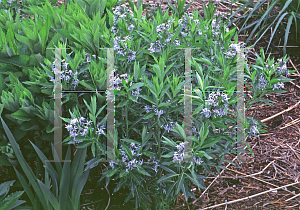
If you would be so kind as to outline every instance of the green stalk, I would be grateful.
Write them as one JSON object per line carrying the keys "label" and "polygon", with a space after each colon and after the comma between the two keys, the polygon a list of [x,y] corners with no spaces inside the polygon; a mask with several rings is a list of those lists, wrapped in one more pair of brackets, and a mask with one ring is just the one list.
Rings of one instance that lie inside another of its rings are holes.
{"label": "green stalk", "polygon": [[[41,169],[41,165],[42,163],[39,157],[37,156],[36,160],[37,160],[36,176],[38,179]],[[40,141],[36,141],[38,140],[34,137],[35,141],[35,143],[39,148],[41,146]]]}
{"label": "green stalk", "polygon": [[126,138],[129,138],[128,133],[128,106],[125,106],[126,117],[125,115],[126,119]]}
{"label": "green stalk", "polygon": [[157,140],[158,146],[158,152],[157,157],[159,161],[161,156],[161,153],[160,142],[161,144],[160,139],[160,132],[158,122],[158,115],[156,119],[157,120],[157,124],[155,128],[155,132],[158,138]]}

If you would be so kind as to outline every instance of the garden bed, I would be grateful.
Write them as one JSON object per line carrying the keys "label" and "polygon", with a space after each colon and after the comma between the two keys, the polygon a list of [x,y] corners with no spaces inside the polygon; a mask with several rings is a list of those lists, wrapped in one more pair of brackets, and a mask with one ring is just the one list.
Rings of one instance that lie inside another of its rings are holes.
{"label": "garden bed", "polygon": [[[197,198],[201,196],[201,198],[194,200],[190,198],[187,203],[183,195],[178,196],[176,204],[172,209],[199,209],[204,208],[209,209],[210,206],[222,204],[210,209],[251,209],[255,208],[260,209],[279,209],[286,208],[295,209],[299,203],[300,199],[296,198],[290,200],[288,199],[300,193],[300,186],[296,184],[285,189],[279,189],[275,192],[265,192],[273,188],[281,187],[291,183],[297,182],[299,178],[300,154],[300,148],[299,144],[300,140],[300,130],[297,124],[300,112],[299,105],[287,111],[286,110],[300,101],[300,92],[299,71],[288,76],[295,81],[286,84],[286,93],[278,94],[270,94],[262,97],[276,102],[275,106],[271,107],[266,105],[256,106],[246,112],[246,116],[252,116],[266,123],[268,132],[260,135],[260,139],[253,137],[253,139],[246,139],[253,151],[255,158],[246,153],[246,158],[247,162],[243,163],[233,161],[242,168],[236,168],[230,165],[227,170],[222,173],[222,180],[216,179],[210,174],[205,181],[205,186],[208,188],[206,192],[195,190],[193,192]],[[103,185],[95,186],[108,164],[104,164],[91,170],[90,175],[81,195],[81,209],[91,209],[95,210],[114,209],[134,209],[133,201],[123,205],[124,200],[130,191],[121,189],[116,193],[112,195],[115,183],[112,180],[107,188]],[[287,51],[291,57],[288,67],[291,70],[299,68],[300,64],[299,51],[299,42],[293,41],[295,37],[293,37],[294,31],[292,31],[290,40],[288,46]],[[282,57],[282,52],[281,47],[284,34],[280,33],[275,38],[270,48],[275,60]],[[259,52],[260,47],[264,47],[268,42],[271,34],[266,34],[260,42],[254,47],[253,52]],[[203,1],[195,0],[188,12],[195,10],[202,11],[201,4],[208,1]],[[5,171],[1,171],[0,176],[5,177],[2,182],[9,180],[17,180],[16,176],[5,175]],[[219,9],[220,13],[228,12],[225,2]],[[13,186],[12,191],[21,190],[22,186]],[[284,112],[283,113],[269,120],[264,120],[275,115],[280,112]],[[255,56],[250,56],[249,62],[255,62]],[[257,194],[262,193],[261,195],[248,199],[246,197]],[[235,200],[237,201],[227,205],[223,203],[226,201],[229,202]],[[231,155],[228,159],[234,160],[237,156]],[[32,169],[35,171],[37,165],[31,164]],[[28,200],[25,194],[21,198],[24,200]],[[247,199],[239,201],[242,197]],[[256,39],[254,37],[250,44]],[[222,164],[226,167],[228,163]],[[149,4],[154,4],[150,0]],[[240,40],[244,37],[240,35]],[[246,102],[249,98],[250,97],[246,97]],[[185,5],[191,1],[187,1]]]}

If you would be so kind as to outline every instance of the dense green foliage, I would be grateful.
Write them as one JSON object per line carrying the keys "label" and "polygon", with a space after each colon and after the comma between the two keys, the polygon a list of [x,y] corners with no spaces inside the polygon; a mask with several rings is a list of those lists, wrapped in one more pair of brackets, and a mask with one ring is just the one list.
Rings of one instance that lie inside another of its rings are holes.
{"label": "dense green foliage", "polygon": [[[244,59],[245,75],[251,85],[253,98],[246,105],[247,110],[256,103],[264,102],[270,105],[272,101],[260,99],[263,95],[275,92],[284,94],[283,83],[291,80],[282,76],[290,74],[286,67],[287,56],[277,62],[270,58],[266,58],[263,49],[257,57],[256,64],[251,66],[246,62],[247,48],[244,57],[240,50],[243,46],[238,41],[236,27],[226,28],[230,23],[214,17],[215,9],[212,3],[204,8],[204,18],[197,11],[187,14],[183,7],[185,0],[169,7],[175,12],[170,17],[167,10],[163,15],[160,7],[151,14],[152,21],[142,16],[142,12],[148,6],[139,1],[136,6],[129,0],[131,10],[117,5],[116,1],[92,1],[74,0],[55,8],[47,1],[41,5],[39,1],[24,3],[23,8],[27,8],[26,13],[34,16],[34,20],[27,18],[21,19],[12,11],[22,5],[15,4],[10,10],[0,10],[0,75],[1,117],[2,125],[0,129],[1,147],[0,163],[19,180],[29,199],[29,204],[34,210],[47,209],[79,209],[80,195],[91,169],[98,167],[99,162],[106,160],[107,120],[106,111],[108,100],[115,101],[115,144],[113,149],[116,159],[108,164],[99,181],[107,186],[112,180],[117,181],[114,192],[124,188],[131,190],[125,202],[133,201],[136,208],[147,209],[169,209],[181,192],[187,201],[189,197],[196,198],[189,188],[195,184],[199,190],[205,189],[203,181],[208,173],[214,174],[210,168],[215,168],[218,172],[222,169],[226,154],[236,154],[235,146],[236,142],[235,133],[236,117],[243,117],[237,113],[237,102],[242,99],[237,98],[237,64]],[[54,139],[54,105],[53,100],[57,69],[55,65],[55,48],[62,48],[61,77],[62,90],[63,150],[66,154],[66,160],[73,160],[63,164],[46,162],[56,155],[52,143]],[[186,97],[193,97],[192,114],[193,124],[192,131],[188,135],[184,129],[185,101]],[[258,137],[258,133],[266,132],[261,127],[265,125],[248,116],[245,123],[246,135]],[[190,65],[193,78],[191,95],[184,94],[185,68]],[[108,76],[108,48],[114,48],[114,62],[113,71]],[[191,50],[191,61],[185,59],[187,51],[177,48],[191,48],[198,48]],[[114,89],[114,95],[105,94],[108,82]],[[77,151],[75,157],[71,159],[71,145],[75,145]],[[35,174],[28,163],[37,162]],[[187,141],[191,142],[189,153],[185,151]],[[41,173],[42,181],[38,178]]]}

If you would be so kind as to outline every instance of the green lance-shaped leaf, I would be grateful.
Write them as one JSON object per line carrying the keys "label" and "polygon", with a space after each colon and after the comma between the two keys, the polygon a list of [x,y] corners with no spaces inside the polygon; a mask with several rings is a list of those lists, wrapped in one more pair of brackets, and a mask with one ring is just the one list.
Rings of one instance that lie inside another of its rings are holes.
{"label": "green lance-shaped leaf", "polygon": [[2,123],[6,134],[8,137],[9,141],[12,146],[16,156],[23,170],[30,182],[40,201],[45,209],[47,209],[47,206],[45,198],[42,193],[41,189],[33,172],[26,162],[20,150],[19,146],[13,136],[11,132],[2,118],[1,116],[1,118]]}

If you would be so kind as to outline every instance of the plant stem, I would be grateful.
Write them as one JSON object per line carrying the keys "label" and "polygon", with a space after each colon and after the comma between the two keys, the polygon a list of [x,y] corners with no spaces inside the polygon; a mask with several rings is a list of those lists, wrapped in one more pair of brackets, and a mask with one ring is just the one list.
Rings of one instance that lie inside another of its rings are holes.
{"label": "plant stem", "polygon": [[155,128],[156,135],[158,136],[158,140],[157,138],[158,142],[157,141],[158,144],[158,152],[157,157],[159,161],[160,159],[161,154],[160,141],[160,133],[158,121],[158,115],[157,118],[157,124]]}
{"label": "plant stem", "polygon": [[[158,145],[158,148],[157,161],[160,161],[161,159],[161,140],[160,131],[158,119],[159,118],[157,115],[156,121],[157,119],[157,124],[155,130],[156,133],[158,138],[157,140],[158,142],[157,141]],[[162,178],[161,177],[162,171],[160,167],[158,167],[158,179]]]}
{"label": "plant stem", "polygon": [[125,115],[126,119],[126,129],[127,127],[126,132],[126,138],[129,138],[128,133],[128,108],[126,105],[125,107],[126,117]]}

